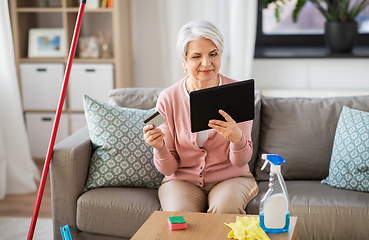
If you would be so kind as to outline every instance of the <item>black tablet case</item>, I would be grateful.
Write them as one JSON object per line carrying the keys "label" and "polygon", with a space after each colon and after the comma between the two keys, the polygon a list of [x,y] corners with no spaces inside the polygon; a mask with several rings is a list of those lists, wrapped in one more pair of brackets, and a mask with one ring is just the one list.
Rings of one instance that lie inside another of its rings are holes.
{"label": "black tablet case", "polygon": [[237,123],[254,119],[254,80],[250,79],[205,89],[190,92],[191,127],[191,132],[196,132],[209,129],[208,124],[209,120],[214,119],[226,121],[219,113],[219,109],[221,109],[228,113]]}

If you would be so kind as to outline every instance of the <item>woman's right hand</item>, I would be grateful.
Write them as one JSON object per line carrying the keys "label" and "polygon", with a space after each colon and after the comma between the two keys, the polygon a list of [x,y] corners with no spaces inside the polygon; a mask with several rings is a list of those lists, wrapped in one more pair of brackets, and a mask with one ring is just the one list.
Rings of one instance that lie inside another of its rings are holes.
{"label": "woman's right hand", "polygon": [[165,134],[162,132],[160,128],[157,128],[153,129],[153,125],[148,125],[143,128],[144,135],[144,139],[146,143],[157,149],[162,149],[160,148],[164,147],[164,138]]}

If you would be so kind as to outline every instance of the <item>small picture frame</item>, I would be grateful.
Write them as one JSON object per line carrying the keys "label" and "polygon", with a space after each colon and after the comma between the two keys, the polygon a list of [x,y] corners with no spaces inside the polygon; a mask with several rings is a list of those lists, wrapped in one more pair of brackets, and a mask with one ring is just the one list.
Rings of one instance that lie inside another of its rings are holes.
{"label": "small picture frame", "polygon": [[99,39],[95,36],[91,36],[87,37],[80,37],[78,41],[79,57],[82,58],[99,58],[100,54],[100,43]]}
{"label": "small picture frame", "polygon": [[66,47],[65,32],[63,28],[37,28],[29,30],[28,49],[28,58],[60,58],[66,56]]}

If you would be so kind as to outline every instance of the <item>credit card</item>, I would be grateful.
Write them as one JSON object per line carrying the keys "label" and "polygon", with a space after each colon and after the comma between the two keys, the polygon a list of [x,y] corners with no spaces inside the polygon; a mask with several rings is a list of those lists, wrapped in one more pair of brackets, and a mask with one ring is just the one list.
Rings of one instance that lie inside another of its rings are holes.
{"label": "credit card", "polygon": [[150,125],[151,123],[154,127],[154,128],[158,127],[160,125],[165,122],[165,120],[163,116],[157,111],[148,117],[143,121],[146,125]]}

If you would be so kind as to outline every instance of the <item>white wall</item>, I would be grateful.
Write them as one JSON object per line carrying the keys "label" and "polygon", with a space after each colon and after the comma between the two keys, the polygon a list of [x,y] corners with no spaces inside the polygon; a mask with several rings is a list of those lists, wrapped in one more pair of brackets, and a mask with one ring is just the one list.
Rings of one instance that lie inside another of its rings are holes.
{"label": "white wall", "polygon": [[305,59],[255,59],[253,66],[253,77],[255,80],[256,88],[261,90],[265,94],[275,95],[282,93],[286,95],[300,95],[309,92],[319,92],[325,96],[336,95],[369,94],[369,59],[356,59],[352,58],[348,59],[318,59],[309,58]]}
{"label": "white wall", "polygon": [[[148,1],[142,0],[134,0],[137,1],[144,2],[146,7],[138,9],[139,3],[131,4],[132,35],[133,40],[132,44],[134,75],[134,87],[166,87],[171,84],[163,84],[162,78],[167,78],[168,72],[164,72],[163,64],[166,65],[168,56],[164,49],[162,47],[162,43],[164,35],[162,34],[164,25],[163,27],[160,23],[160,16],[157,15],[161,12],[157,9],[159,5],[159,0],[152,0]],[[181,67],[179,59],[177,64]],[[144,32],[146,37],[141,37]]]}

